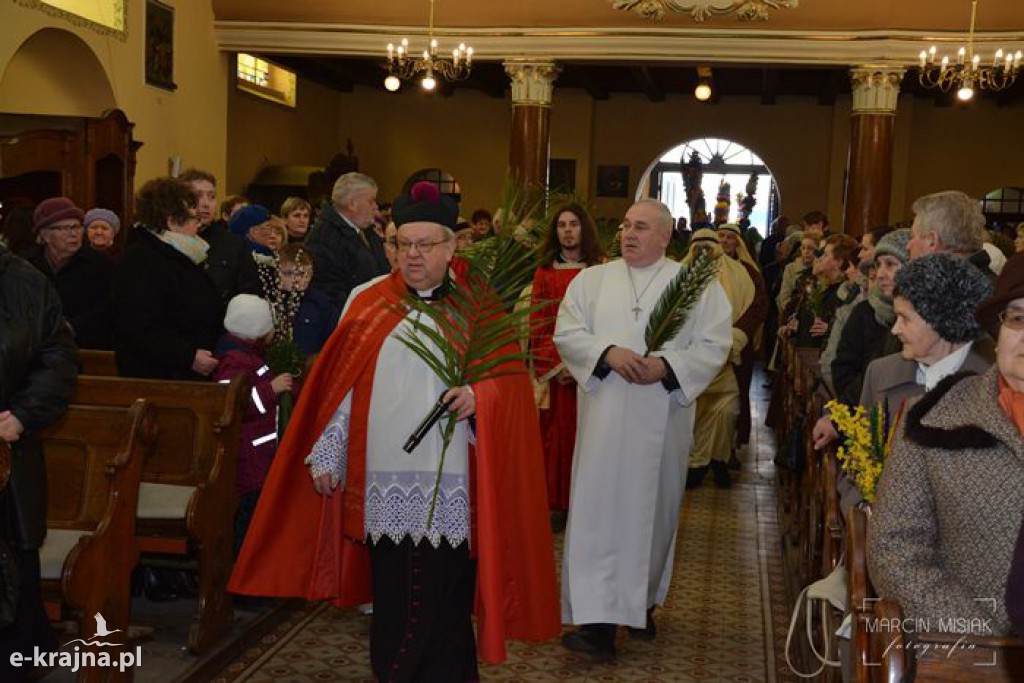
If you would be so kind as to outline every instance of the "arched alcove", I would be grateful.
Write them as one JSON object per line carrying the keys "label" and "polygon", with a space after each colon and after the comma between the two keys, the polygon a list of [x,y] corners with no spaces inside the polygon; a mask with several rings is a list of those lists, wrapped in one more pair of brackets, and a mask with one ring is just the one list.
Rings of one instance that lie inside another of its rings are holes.
{"label": "arched alcove", "polygon": [[409,176],[403,185],[402,193],[407,193],[411,190],[412,186],[418,182],[423,181],[431,182],[436,185],[441,193],[449,195],[457,203],[461,203],[461,187],[452,174],[439,168],[426,168],[415,172]]}
{"label": "arched alcove", "polygon": [[35,33],[25,40],[14,54],[0,78],[0,113],[97,117],[107,110],[117,108],[114,93],[103,66],[88,45],[75,34],[56,28],[45,28]]}
{"label": "arched alcove", "polygon": [[[736,142],[719,138],[697,138],[668,149],[650,164],[637,189],[637,198],[654,197],[666,203],[675,216],[686,216],[692,223],[696,209],[687,198],[684,177],[685,167],[698,168],[692,164],[699,164],[700,182],[708,222],[736,222],[742,217],[737,194],[752,195],[756,201],[747,218],[753,226],[765,236],[772,219],[778,214],[779,192],[771,171],[762,159],[751,150]],[[728,183],[728,207],[726,220],[715,221],[716,197],[723,181]]]}

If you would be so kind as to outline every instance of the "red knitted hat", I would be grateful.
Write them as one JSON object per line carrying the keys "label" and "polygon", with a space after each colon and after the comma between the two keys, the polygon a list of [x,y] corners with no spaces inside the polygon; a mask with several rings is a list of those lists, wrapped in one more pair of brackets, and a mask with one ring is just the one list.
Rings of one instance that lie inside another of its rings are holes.
{"label": "red knitted hat", "polygon": [[65,197],[54,197],[45,200],[36,207],[33,215],[34,225],[33,229],[37,233],[41,230],[51,226],[60,221],[73,218],[80,222],[84,221],[84,212],[69,199]]}

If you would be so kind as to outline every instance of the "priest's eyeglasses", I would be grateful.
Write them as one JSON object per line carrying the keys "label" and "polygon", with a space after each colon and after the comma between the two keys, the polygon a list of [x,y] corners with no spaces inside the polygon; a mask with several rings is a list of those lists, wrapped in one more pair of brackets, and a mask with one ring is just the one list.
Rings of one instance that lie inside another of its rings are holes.
{"label": "priest's eyeglasses", "polygon": [[433,241],[419,242],[414,242],[398,239],[396,242],[396,247],[399,253],[409,253],[414,246],[417,252],[423,255],[428,255],[435,247],[448,241],[447,239]]}
{"label": "priest's eyeglasses", "polygon": [[1005,309],[997,315],[997,319],[1001,325],[1016,331],[1024,330],[1024,310],[1016,309]]}

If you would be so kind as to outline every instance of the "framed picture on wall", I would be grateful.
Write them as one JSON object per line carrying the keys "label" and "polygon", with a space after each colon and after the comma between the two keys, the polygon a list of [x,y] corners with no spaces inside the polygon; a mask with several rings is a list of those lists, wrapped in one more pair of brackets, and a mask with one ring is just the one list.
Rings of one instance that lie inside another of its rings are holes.
{"label": "framed picture on wall", "polygon": [[549,167],[548,186],[553,191],[571,194],[575,192],[576,188],[576,159],[570,159],[552,158],[549,162]]}
{"label": "framed picture on wall", "polygon": [[146,0],[145,21],[145,80],[147,84],[171,91],[177,90],[174,81],[174,8],[155,0]]}
{"label": "framed picture on wall", "polygon": [[629,177],[629,167],[625,165],[597,165],[596,188],[598,197],[627,197],[628,193]]}

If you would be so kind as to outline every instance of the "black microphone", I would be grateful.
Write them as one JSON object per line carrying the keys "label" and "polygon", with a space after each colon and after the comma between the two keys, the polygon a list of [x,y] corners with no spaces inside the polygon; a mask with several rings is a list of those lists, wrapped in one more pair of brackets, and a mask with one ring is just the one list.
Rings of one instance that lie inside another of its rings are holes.
{"label": "black microphone", "polygon": [[447,412],[451,401],[445,401],[444,397],[447,391],[439,397],[431,411],[426,416],[408,439],[403,447],[404,452],[410,453],[415,449],[426,435]]}

